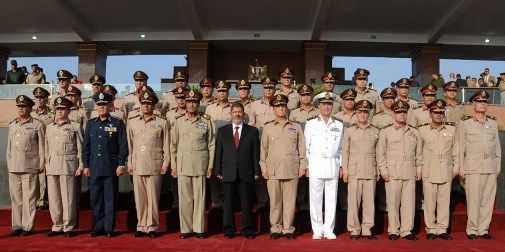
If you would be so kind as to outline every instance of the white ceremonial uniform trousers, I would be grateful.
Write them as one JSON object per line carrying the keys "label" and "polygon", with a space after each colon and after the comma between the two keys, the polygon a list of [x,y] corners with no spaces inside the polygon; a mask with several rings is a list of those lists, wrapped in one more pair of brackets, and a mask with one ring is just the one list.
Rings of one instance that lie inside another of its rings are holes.
{"label": "white ceremonial uniform trousers", "polygon": [[[315,178],[309,177],[310,212],[311,223],[312,229],[314,234],[320,234],[333,233],[335,225],[335,217],[337,196],[338,178]],[[323,192],[324,194],[325,205],[324,218],[324,223],[323,220],[323,213],[322,209],[323,203]]]}

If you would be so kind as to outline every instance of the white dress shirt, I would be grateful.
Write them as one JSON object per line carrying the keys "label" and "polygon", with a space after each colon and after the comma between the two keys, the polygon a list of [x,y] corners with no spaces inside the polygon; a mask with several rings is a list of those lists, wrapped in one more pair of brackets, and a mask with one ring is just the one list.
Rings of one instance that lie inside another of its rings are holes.
{"label": "white dress shirt", "polygon": [[309,176],[315,178],[338,178],[339,174],[339,170],[341,163],[341,159],[343,134],[344,128],[343,123],[331,117],[326,124],[320,116],[308,121],[305,127],[306,148],[309,172]]}
{"label": "white dress shirt", "polygon": [[233,123],[232,124],[232,134],[234,137],[235,133],[235,128],[238,127],[239,138],[239,140],[241,136],[241,132],[243,127],[243,123],[241,123],[237,125]]}

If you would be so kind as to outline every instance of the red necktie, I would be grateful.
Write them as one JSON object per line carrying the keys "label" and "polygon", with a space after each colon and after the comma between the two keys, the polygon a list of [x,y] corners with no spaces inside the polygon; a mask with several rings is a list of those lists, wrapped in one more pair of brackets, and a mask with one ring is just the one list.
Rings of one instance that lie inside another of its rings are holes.
{"label": "red necktie", "polygon": [[238,129],[241,127],[237,126],[235,128],[234,138],[234,142],[237,149],[238,149],[239,145],[239,134]]}

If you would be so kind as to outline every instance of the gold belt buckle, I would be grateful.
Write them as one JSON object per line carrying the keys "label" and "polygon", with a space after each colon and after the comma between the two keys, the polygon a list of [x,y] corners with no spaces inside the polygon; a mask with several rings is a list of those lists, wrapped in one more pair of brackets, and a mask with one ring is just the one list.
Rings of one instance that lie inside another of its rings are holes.
{"label": "gold belt buckle", "polygon": [[145,150],[145,146],[143,146],[145,145],[141,146],[141,151],[144,151]]}
{"label": "gold belt buckle", "polygon": [[484,159],[487,159],[488,158],[488,154],[484,154]]}

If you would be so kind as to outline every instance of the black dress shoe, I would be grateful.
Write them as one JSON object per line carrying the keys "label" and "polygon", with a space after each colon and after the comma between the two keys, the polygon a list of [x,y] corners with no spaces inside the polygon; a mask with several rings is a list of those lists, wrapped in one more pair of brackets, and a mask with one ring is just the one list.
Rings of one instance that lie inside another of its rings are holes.
{"label": "black dress shoe", "polygon": [[469,234],[468,236],[467,234],[467,238],[470,240],[477,240],[478,239],[477,235],[473,234]]}
{"label": "black dress shoe", "polygon": [[88,236],[91,237],[97,237],[101,235],[102,235],[102,233],[97,231],[91,231]]}
{"label": "black dress shoe", "polygon": [[52,237],[60,235],[64,234],[62,233],[64,232],[50,231],[46,233],[47,238],[48,237]]}
{"label": "black dress shoe", "polygon": [[145,232],[140,231],[136,231],[131,235],[136,238],[143,237],[147,235]]}
{"label": "black dress shoe", "polygon": [[201,239],[207,239],[208,237],[206,233],[196,233],[195,236],[196,238]]}
{"label": "black dress shoe", "polygon": [[111,238],[117,236],[117,233],[113,231],[107,231],[106,234],[107,237]]}
{"label": "black dress shoe", "polygon": [[452,237],[446,233],[441,233],[443,234],[439,234],[438,237],[439,238],[445,240],[452,240]]}
{"label": "black dress shoe", "polygon": [[253,232],[246,232],[248,233],[244,233],[243,236],[247,239],[254,239],[256,238],[256,234]]}
{"label": "black dress shoe", "polygon": [[404,236],[403,239],[410,240],[418,240],[418,239],[415,235],[411,234]]}
{"label": "black dress shoe", "polygon": [[428,233],[426,237],[427,237],[427,240],[435,240],[436,239],[436,235],[432,233]]}
{"label": "black dress shoe", "polygon": [[291,240],[295,240],[296,239],[296,235],[295,235],[292,233],[288,233],[284,235],[286,239]]}
{"label": "black dress shoe", "polygon": [[358,240],[359,239],[359,235],[350,235],[350,239],[353,240]]}
{"label": "black dress shoe", "polygon": [[271,233],[270,238],[271,239],[275,240],[281,238],[282,235],[279,233]]}
{"label": "black dress shoe", "polygon": [[228,233],[224,233],[224,238],[227,239],[233,239],[235,236],[235,234],[230,232]]}
{"label": "black dress shoe", "polygon": [[399,239],[399,235],[395,234],[390,234],[389,236],[389,240],[391,240],[395,241]]}
{"label": "black dress shoe", "polygon": [[64,232],[65,237],[67,238],[74,237],[75,236],[75,232],[73,231],[66,231],[68,232]]}
{"label": "black dress shoe", "polygon": [[24,231],[21,229],[15,229],[17,230],[12,230],[9,235],[12,236],[18,236]]}
{"label": "black dress shoe", "polygon": [[180,235],[180,239],[186,239],[191,237],[192,235],[192,233],[181,233]]}
{"label": "black dress shoe", "polygon": [[32,235],[32,232],[30,231],[23,230],[20,234],[20,236],[24,237]]}
{"label": "black dress shoe", "polygon": [[158,237],[158,233],[155,231],[150,231],[146,234],[151,238],[157,238]]}
{"label": "black dress shoe", "polygon": [[374,235],[362,235],[363,238],[370,240],[377,240],[377,237]]}
{"label": "black dress shoe", "polygon": [[495,238],[491,235],[487,233],[482,235],[481,234],[480,238],[485,239],[491,240]]}

